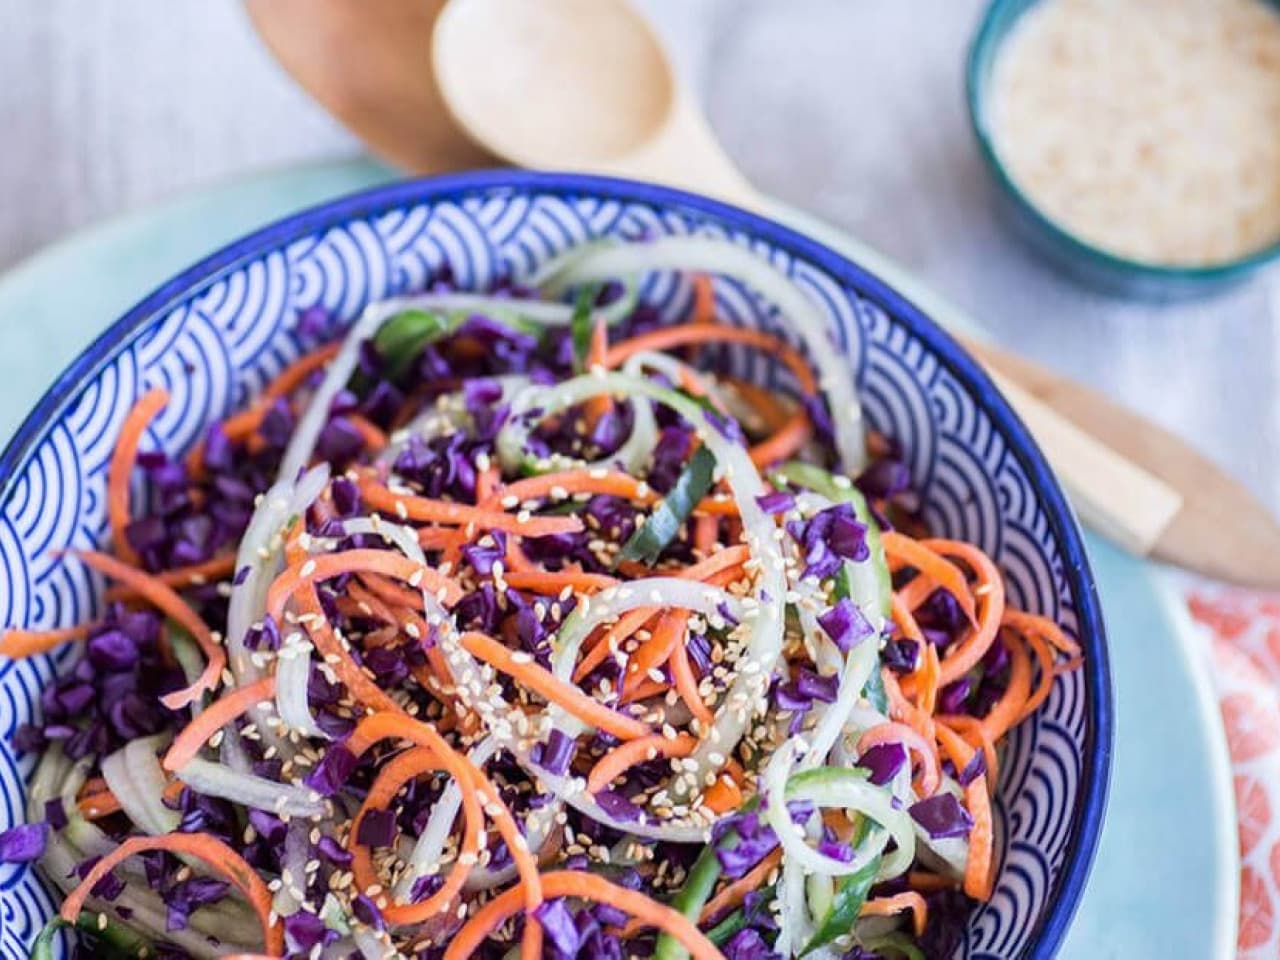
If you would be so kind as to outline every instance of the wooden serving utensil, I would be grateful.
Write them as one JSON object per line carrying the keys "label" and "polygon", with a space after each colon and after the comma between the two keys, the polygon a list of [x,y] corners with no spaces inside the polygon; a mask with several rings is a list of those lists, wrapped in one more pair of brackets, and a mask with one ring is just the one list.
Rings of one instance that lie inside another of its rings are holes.
{"label": "wooden serving utensil", "polygon": [[[1035,363],[986,343],[965,339],[963,344],[984,366],[1034,434],[1068,492],[1083,521],[1118,540],[1125,547],[1225,581],[1261,588],[1280,589],[1280,522],[1247,489],[1177,436],[1095,391]],[[1125,542],[1105,515],[1120,508],[1141,510],[1149,542]],[[1123,452],[1128,465],[1157,480],[1161,488],[1137,481],[1111,457],[1096,458],[1096,446]],[[1078,486],[1095,484],[1104,491],[1109,484],[1115,492],[1111,499],[1079,494]],[[1054,411],[1057,423],[1042,423],[1040,413],[1047,409]],[[1076,435],[1062,435],[1063,423]]]}
{"label": "wooden serving utensil", "polygon": [[[432,173],[492,164],[494,157],[530,167],[609,173],[673,184],[757,209],[769,206],[721,150],[690,91],[681,83],[649,25],[623,0],[272,0],[245,0],[254,23],[288,71],[378,155],[411,172]],[[985,364],[1045,450],[1084,521],[1128,549],[1234,582],[1280,588],[1280,528],[1266,510],[1210,462],[1158,427],[1069,381],[981,343],[969,343],[969,349]]]}
{"label": "wooden serving utensil", "polygon": [[340,121],[364,141],[375,154],[400,168],[423,174],[498,165],[496,157],[468,138],[448,113],[433,77],[432,34],[444,0],[248,0],[244,3],[253,24],[273,54],[300,85]]}

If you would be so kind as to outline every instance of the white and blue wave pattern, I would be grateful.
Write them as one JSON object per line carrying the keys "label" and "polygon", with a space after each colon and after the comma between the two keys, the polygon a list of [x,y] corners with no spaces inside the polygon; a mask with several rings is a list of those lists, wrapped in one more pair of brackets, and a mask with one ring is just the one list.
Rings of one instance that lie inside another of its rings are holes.
{"label": "white and blue wave pattern", "polygon": [[[1053,484],[1027,466],[1044,469],[1013,419],[992,414],[992,399],[951,344],[880,284],[827,251],[755,218],[654,188],[586,178],[506,173],[402,185],[331,205],[270,228],[187,274],[116,326],[25,427],[4,457],[10,472],[0,478],[0,624],[52,627],[90,618],[98,607],[101,583],[79,564],[54,557],[61,547],[94,547],[106,539],[105,475],[114,439],[129,407],[144,390],[163,385],[173,399],[153,425],[146,443],[178,454],[194,442],[209,422],[240,407],[302,350],[298,314],[317,304],[346,323],[371,301],[420,289],[445,268],[462,287],[483,288],[498,279],[526,274],[546,259],[591,239],[695,233],[720,236],[746,246],[787,273],[821,305],[850,362],[871,426],[901,442],[934,531],[975,541],[994,556],[1010,577],[1011,603],[1052,616],[1101,660],[1105,656],[1095,604],[1074,527]],[[1003,958],[1050,953],[1070,914],[1092,847],[1102,788],[1088,758],[1105,756],[1105,686],[1100,669],[1061,676],[1043,710],[1011,739],[995,804],[1002,867],[994,898],[971,917],[962,956]],[[0,663],[0,831],[22,820],[30,757],[15,757],[8,740],[17,725],[31,718],[57,657]],[[55,905],[49,892],[32,869],[0,865],[0,960],[20,960]],[[783,320],[749,289],[717,283],[718,311],[733,323],[765,328],[796,342]],[[668,274],[650,279],[644,296],[672,317],[687,310],[693,294],[686,278]],[[725,358],[740,373],[767,385],[787,386],[787,372],[759,353],[729,350]]]}

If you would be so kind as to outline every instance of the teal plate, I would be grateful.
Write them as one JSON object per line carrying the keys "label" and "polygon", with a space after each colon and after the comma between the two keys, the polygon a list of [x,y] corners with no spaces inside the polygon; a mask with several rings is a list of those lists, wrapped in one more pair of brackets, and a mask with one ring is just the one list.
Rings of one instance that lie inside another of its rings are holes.
{"label": "teal plate", "polygon": [[[1090,552],[1106,611],[1116,702],[1116,741],[1108,812],[1090,881],[1060,956],[1072,960],[1144,956],[1228,959],[1234,948],[1238,891],[1235,814],[1224,734],[1190,621],[1167,579],[1156,569],[1091,536]],[[306,206],[389,179],[389,171],[361,159],[269,173],[212,188],[165,205],[86,230],[32,257],[0,280],[0,441],[9,437],[52,380],[104,326],[151,289],[204,254],[269,221]],[[811,217],[779,206],[774,215],[872,269],[945,326],[976,332],[973,324],[894,264]]]}

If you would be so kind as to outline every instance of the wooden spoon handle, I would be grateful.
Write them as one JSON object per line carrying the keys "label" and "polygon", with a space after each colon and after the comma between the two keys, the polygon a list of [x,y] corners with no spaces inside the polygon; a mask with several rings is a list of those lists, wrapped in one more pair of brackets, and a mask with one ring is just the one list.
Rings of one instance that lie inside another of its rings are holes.
{"label": "wooden spoon handle", "polygon": [[749,209],[762,210],[767,204],[724,152],[703,115],[684,90],[680,88],[663,127],[643,146],[618,159],[595,164],[595,170],[632,178],[652,181],[703,193]]}
{"label": "wooden spoon handle", "polygon": [[1236,480],[1180,438],[1096,392],[1024,358],[984,343],[966,342],[966,346],[987,365],[1018,384],[1024,394],[1049,407],[1102,444],[1108,445],[1182,496],[1182,505],[1150,550],[1152,556],[1223,581],[1275,590],[1280,589],[1280,522],[1272,512]]}
{"label": "wooden spoon handle", "polygon": [[1000,354],[985,344],[969,341],[964,345],[984,364],[986,371],[1025,423],[1061,481],[1082,522],[1108,536],[1127,549],[1142,556],[1151,553],[1182,507],[1183,497],[1174,487],[1125,457],[1079,427],[1035,395],[1024,382],[999,362]]}

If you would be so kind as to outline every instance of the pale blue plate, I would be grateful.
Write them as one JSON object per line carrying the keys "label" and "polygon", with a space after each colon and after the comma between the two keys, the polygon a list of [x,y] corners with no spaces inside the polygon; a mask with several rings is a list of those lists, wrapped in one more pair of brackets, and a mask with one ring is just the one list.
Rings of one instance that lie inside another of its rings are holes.
{"label": "pale blue plate", "polygon": [[[1154,956],[1229,957],[1234,943],[1237,887],[1233,802],[1223,733],[1204,672],[1195,668],[1194,642],[1184,613],[1154,570],[1091,538],[1091,550],[1109,624],[1117,731],[1108,816],[1090,882],[1060,956],[1074,958]],[[49,383],[110,319],[121,314],[141,295],[203,254],[263,223],[326,198],[388,179],[387,171],[361,160],[278,172],[218,187],[163,207],[91,229],[36,256],[0,280],[0,441],[9,436]],[[891,264],[847,238],[793,211],[779,211],[779,216],[870,267],[942,322],[964,327],[965,319]]]}

